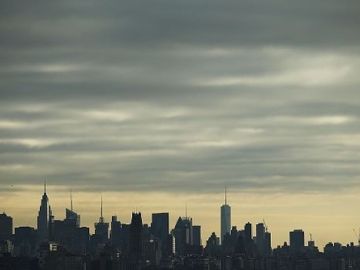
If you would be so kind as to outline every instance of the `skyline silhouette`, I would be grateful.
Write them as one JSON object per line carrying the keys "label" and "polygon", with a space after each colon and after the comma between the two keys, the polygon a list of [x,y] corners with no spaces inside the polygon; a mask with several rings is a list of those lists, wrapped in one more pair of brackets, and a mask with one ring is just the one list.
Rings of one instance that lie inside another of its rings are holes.
{"label": "skyline silhouette", "polygon": [[[82,212],[87,213],[87,215],[82,214],[82,223],[89,228],[90,233],[96,232],[93,225],[96,220],[99,222],[110,222],[112,214],[120,217],[122,221],[130,221],[130,213],[140,211],[144,213],[143,219],[148,222],[153,212],[170,212],[170,225],[174,227],[178,216],[188,217],[188,207],[190,207],[190,216],[195,219],[197,223],[201,224],[203,233],[210,234],[214,231],[217,235],[221,235],[221,210],[224,204],[228,202],[228,186],[226,194],[222,193],[223,205],[221,205],[221,199],[218,201],[212,201],[216,208],[214,212],[210,215],[212,217],[202,222],[201,211],[196,211],[197,206],[200,203],[194,202],[192,205],[189,200],[178,201],[178,205],[186,208],[181,210],[179,208],[175,209],[164,207],[160,200],[159,205],[153,210],[148,202],[139,203],[131,208],[130,203],[126,205],[123,202],[115,203],[106,202],[106,208],[107,215],[102,215],[103,207],[103,193],[97,193],[95,198],[90,192],[92,200],[92,210],[90,210],[88,201],[84,205],[77,203],[75,209],[73,206],[73,189],[62,190],[58,193],[67,193],[67,198],[65,198],[65,205],[57,203],[55,199],[48,205],[50,213],[48,214],[59,218],[63,217],[65,212],[72,209],[79,214]],[[320,232],[323,231],[323,235],[327,236],[321,239],[321,235],[316,232],[316,226],[301,226],[302,220],[294,223],[289,220],[281,220],[280,223],[273,223],[277,216],[272,217],[264,210],[255,217],[250,214],[241,215],[241,210],[245,210],[245,207],[240,205],[240,211],[230,210],[234,219],[233,224],[244,224],[249,221],[254,224],[259,223],[263,223],[264,219],[270,221],[272,231],[276,233],[272,235],[273,239],[272,243],[276,246],[288,241],[288,232],[293,229],[304,228],[308,231],[305,236],[305,240],[310,240],[310,234],[314,234],[320,249],[334,239],[325,232],[326,228],[320,228]],[[14,217],[14,225],[19,226],[31,226],[36,227],[36,219],[33,214],[34,208],[30,213],[27,209],[27,215],[31,217],[27,222],[23,222],[21,216],[10,215]],[[356,242],[354,232],[357,228],[356,226],[350,227],[338,226],[336,229],[343,232],[344,227],[347,231],[348,238],[342,239],[338,236],[337,241],[345,243]],[[231,200],[237,197],[238,193],[231,192]],[[283,230],[279,231],[275,224],[283,225]],[[119,196],[123,196],[123,193],[114,193],[115,197]],[[49,205],[57,205],[55,212]],[[210,203],[207,196],[208,201],[203,201],[202,204]],[[44,185],[43,190],[45,191],[49,188]],[[11,213],[4,208],[3,212]],[[46,201],[48,193],[44,193]],[[143,196],[139,196],[139,202]],[[249,213],[249,209],[247,211],[243,213]],[[229,226],[231,230],[231,220]],[[56,199],[56,190],[54,193]],[[121,214],[118,213],[121,208]],[[217,194],[217,198],[221,197]],[[181,196],[185,194],[178,194]]]}
{"label": "skyline silhouette", "polygon": [[[54,3],[41,1],[33,5],[14,0],[1,2],[1,23],[9,27],[0,28],[2,44],[0,52],[0,196],[3,201],[12,200],[10,191],[21,191],[41,184],[45,175],[61,190],[71,186],[77,191],[104,192],[150,192],[179,193],[218,194],[226,182],[236,191],[258,196],[258,209],[264,205],[261,197],[265,193],[277,193],[288,201],[300,201],[292,207],[306,213],[309,207],[301,202],[302,194],[309,195],[319,213],[327,213],[327,223],[335,222],[327,209],[335,207],[339,219],[346,218],[346,226],[357,227],[349,216],[359,212],[359,125],[359,66],[358,1],[349,0],[346,4],[333,0],[326,4],[307,0],[286,5],[280,0],[223,3],[211,0],[204,4],[188,0],[176,4],[162,0],[151,3],[140,3],[126,0],[122,3],[112,0],[104,5],[92,0],[86,5],[77,0]],[[291,219],[291,210],[281,209]],[[335,204],[326,204],[329,199]]]}
{"label": "skyline silhouette", "polygon": [[[78,270],[102,270],[109,263],[117,270],[137,270],[165,265],[165,269],[252,270],[314,270],[360,270],[360,198],[360,34],[360,0],[297,1],[269,0],[265,1],[169,0],[108,0],[104,2],[93,0],[32,1],[2,0],[0,6],[0,210],[13,218],[13,235],[0,243],[0,268],[18,263],[36,268],[67,268],[66,263],[77,265]],[[22,262],[21,253],[31,252]],[[172,254],[170,245],[180,251]],[[171,237],[165,230],[175,229]],[[105,235],[112,230],[111,241]]]}
{"label": "skyline silhouette", "polygon": [[[66,217],[62,220],[56,217],[51,210],[51,201],[48,194],[45,180],[38,213],[36,228],[21,225],[14,228],[13,218],[6,213],[0,214],[0,269],[9,270],[25,269],[34,270],[67,269],[71,270],[86,269],[99,270],[168,269],[196,270],[205,269],[227,270],[274,269],[312,269],[316,270],[335,269],[360,269],[360,247],[353,242],[343,245],[337,241],[328,242],[321,251],[310,232],[310,239],[306,243],[304,230],[298,228],[290,231],[288,240],[281,245],[273,246],[272,234],[265,220],[256,224],[248,222],[241,225],[231,223],[231,210],[227,195],[227,187],[225,187],[223,204],[219,205],[219,218],[220,236],[213,231],[208,237],[202,233],[203,224],[196,224],[189,215],[186,204],[184,216],[179,216],[173,229],[169,224],[169,212],[152,213],[150,224],[145,223],[140,211],[132,211],[130,224],[113,215],[109,222],[103,214],[103,195],[100,193],[100,211],[98,221],[93,223],[95,230],[91,233],[90,228],[81,224],[81,215],[73,207],[72,189],[69,197],[71,209],[65,208]],[[360,234],[355,236],[360,244]]]}

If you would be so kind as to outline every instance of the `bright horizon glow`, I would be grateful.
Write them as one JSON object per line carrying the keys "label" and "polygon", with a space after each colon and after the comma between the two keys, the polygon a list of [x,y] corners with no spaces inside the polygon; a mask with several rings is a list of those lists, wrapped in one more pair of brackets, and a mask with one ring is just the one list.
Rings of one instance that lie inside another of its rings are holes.
{"label": "bright horizon glow", "polygon": [[[248,222],[252,223],[254,234],[256,223],[262,223],[264,218],[272,236],[272,247],[288,242],[288,233],[294,229],[304,229],[306,244],[311,233],[320,250],[329,242],[338,242],[345,244],[352,242],[356,243],[353,233],[353,228],[357,228],[358,224],[353,219],[353,211],[345,206],[357,202],[357,192],[353,192],[352,195],[336,196],[332,194],[291,194],[287,195],[274,193],[255,194],[251,192],[237,192],[229,190],[228,201],[232,211],[232,226],[237,226],[239,231]],[[178,217],[185,215],[185,203],[188,208],[188,216],[193,217],[193,225],[202,225],[202,243],[206,246],[206,241],[212,232],[220,236],[220,207],[223,203],[223,193],[196,194],[174,193],[139,192],[102,192],[103,198],[104,217],[106,222],[111,222],[111,216],[116,214],[122,223],[130,223],[131,211],[138,211],[142,212],[143,222],[151,225],[151,213],[164,212],[170,212],[170,231],[174,226]],[[1,210],[14,218],[14,227],[23,226],[31,226],[36,228],[36,218],[44,186],[36,186],[17,191],[13,191],[9,197],[3,202]],[[73,194],[74,211],[81,215],[81,226],[90,227],[90,233],[94,233],[94,224],[100,216],[100,197],[99,192],[75,192]],[[49,201],[56,219],[65,219],[65,208],[70,208],[69,189],[48,185],[47,190]],[[334,213],[338,214],[334,220]]]}

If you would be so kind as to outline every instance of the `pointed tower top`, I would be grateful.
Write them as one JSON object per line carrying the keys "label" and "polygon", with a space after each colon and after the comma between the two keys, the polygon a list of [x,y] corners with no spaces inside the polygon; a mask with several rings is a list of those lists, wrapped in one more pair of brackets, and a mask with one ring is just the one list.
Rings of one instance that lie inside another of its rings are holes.
{"label": "pointed tower top", "polygon": [[225,205],[227,205],[227,187],[225,184],[225,192],[224,197]]}
{"label": "pointed tower top", "polygon": [[101,197],[101,218],[103,218],[103,205],[102,194]]}
{"label": "pointed tower top", "polygon": [[72,188],[70,191],[70,199],[71,207],[71,211],[73,211],[73,205],[72,192]]}
{"label": "pointed tower top", "polygon": [[46,194],[46,181],[47,181],[45,176],[44,185],[44,194]]}
{"label": "pointed tower top", "polygon": [[99,221],[99,223],[104,223],[103,212],[103,203],[102,194],[101,196],[101,205],[100,212],[101,210]]}

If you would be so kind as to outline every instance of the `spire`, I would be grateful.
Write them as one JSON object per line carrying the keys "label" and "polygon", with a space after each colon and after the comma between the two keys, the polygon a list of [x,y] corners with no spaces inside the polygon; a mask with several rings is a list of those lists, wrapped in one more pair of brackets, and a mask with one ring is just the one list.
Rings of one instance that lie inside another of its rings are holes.
{"label": "spire", "polygon": [[101,197],[101,218],[103,218],[103,205],[102,194]]}
{"label": "spire", "polygon": [[102,196],[101,194],[101,199],[100,214],[99,223],[104,223],[103,212],[103,201]]}
{"label": "spire", "polygon": [[72,188],[70,191],[70,199],[71,207],[71,211],[73,211],[73,205],[72,192]]}
{"label": "spire", "polygon": [[225,205],[227,205],[227,187],[225,184],[225,192],[224,197]]}
{"label": "spire", "polygon": [[44,194],[46,194],[46,178],[45,176],[44,185]]}

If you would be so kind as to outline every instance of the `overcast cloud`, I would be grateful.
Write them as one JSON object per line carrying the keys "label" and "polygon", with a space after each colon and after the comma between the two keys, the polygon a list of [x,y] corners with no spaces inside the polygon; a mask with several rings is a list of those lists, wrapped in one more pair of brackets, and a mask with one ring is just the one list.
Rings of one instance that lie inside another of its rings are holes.
{"label": "overcast cloud", "polygon": [[80,190],[198,192],[219,192],[225,183],[235,190],[254,192],[340,192],[356,188],[360,182],[360,91],[360,34],[360,1],[354,1],[217,1],[213,0],[201,1],[188,0],[176,1],[91,1],[25,1],[3,0],[0,4],[0,173],[1,191],[6,191],[9,186],[40,184],[46,176],[52,185],[69,186]]}

